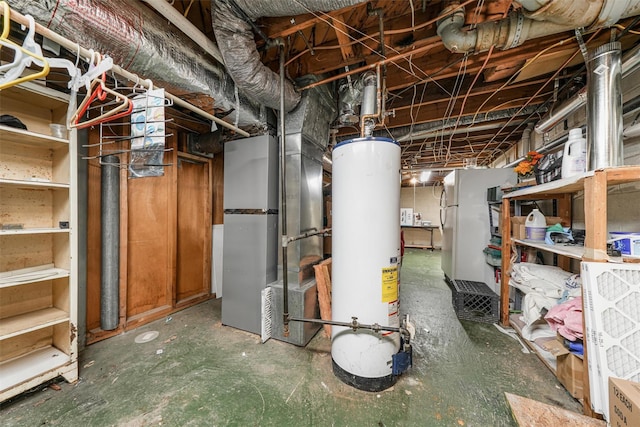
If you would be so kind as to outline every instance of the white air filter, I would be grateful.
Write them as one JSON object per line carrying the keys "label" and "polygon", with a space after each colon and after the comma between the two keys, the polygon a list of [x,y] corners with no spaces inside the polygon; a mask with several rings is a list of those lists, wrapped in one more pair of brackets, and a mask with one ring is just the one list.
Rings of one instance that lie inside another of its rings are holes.
{"label": "white air filter", "polygon": [[604,415],[605,419],[609,420],[608,383],[609,376],[640,382],[640,265],[634,264],[592,263],[584,262],[581,264],[583,283],[585,318],[585,337],[587,346],[591,402],[593,410]]}

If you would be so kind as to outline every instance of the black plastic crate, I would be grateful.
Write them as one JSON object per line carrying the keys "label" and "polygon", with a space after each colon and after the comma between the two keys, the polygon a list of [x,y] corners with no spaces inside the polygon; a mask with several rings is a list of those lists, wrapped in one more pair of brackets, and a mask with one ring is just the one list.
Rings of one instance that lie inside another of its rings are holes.
{"label": "black plastic crate", "polygon": [[460,319],[488,323],[495,323],[499,321],[499,296],[492,291],[485,283],[479,282],[460,280],[454,280],[450,282],[452,290],[452,298],[454,309],[458,318]]}

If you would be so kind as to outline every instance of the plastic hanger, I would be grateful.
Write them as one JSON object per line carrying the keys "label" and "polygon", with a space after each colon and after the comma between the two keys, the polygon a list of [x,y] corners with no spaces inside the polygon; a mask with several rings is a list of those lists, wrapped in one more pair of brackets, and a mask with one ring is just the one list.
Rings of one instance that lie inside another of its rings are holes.
{"label": "plastic hanger", "polygon": [[[42,56],[42,52],[39,45],[34,41],[35,27],[35,22],[32,16],[25,15],[29,22],[29,29],[22,46],[17,45],[8,39],[9,25],[4,25],[1,35],[3,46],[12,45],[26,55],[18,61],[14,61],[13,66],[7,70],[4,76],[0,77],[0,90],[28,81],[39,79],[48,75],[50,68],[49,62]],[[43,68],[38,72],[19,77],[27,67],[31,66],[32,62]],[[4,18],[3,23],[7,23],[7,17],[10,17],[10,8],[2,2]]]}
{"label": "plastic hanger", "polygon": [[9,42],[8,38],[10,31],[10,9],[8,4],[4,1],[0,1],[0,5],[3,10],[3,27],[2,32],[0,35],[0,46],[7,47],[14,51],[14,57],[13,62],[0,66],[0,71],[5,71],[19,64],[23,57],[23,54],[19,47],[13,43]]}
{"label": "plastic hanger", "polygon": [[[103,123],[127,116],[133,111],[133,104],[129,98],[122,94],[111,89],[106,86],[103,74],[103,78],[94,80],[91,85],[89,95],[85,97],[73,116],[71,118],[69,126],[80,129]],[[92,102],[97,99],[103,101],[105,100],[108,94],[121,101],[119,105],[97,117],[84,122],[79,122],[79,120],[86,112]]]}

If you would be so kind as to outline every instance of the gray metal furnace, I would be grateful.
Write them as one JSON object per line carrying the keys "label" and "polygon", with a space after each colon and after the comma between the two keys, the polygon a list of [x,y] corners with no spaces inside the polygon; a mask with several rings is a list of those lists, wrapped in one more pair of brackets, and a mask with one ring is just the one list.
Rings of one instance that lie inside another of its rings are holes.
{"label": "gray metal furnace", "polygon": [[227,142],[224,148],[224,219],[223,274],[222,324],[259,334],[261,329],[261,291],[270,283],[277,279],[278,250],[278,151],[276,139],[269,134]]}

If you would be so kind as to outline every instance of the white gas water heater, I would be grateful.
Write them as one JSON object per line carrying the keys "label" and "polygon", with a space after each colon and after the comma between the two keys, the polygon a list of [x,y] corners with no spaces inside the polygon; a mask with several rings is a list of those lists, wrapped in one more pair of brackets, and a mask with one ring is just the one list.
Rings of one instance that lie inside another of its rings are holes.
{"label": "white gas water heater", "polygon": [[[332,326],[332,343],[331,350],[334,374],[344,382],[359,389],[370,391],[380,391],[392,386],[399,375],[411,365],[410,331],[414,330],[405,316],[401,321],[399,284],[401,254],[400,231],[400,148],[397,142],[388,138],[365,137],[343,141],[335,146],[332,156],[332,245],[332,318],[337,321],[352,321],[353,326]],[[368,324],[374,328],[357,327],[361,324]]]}

